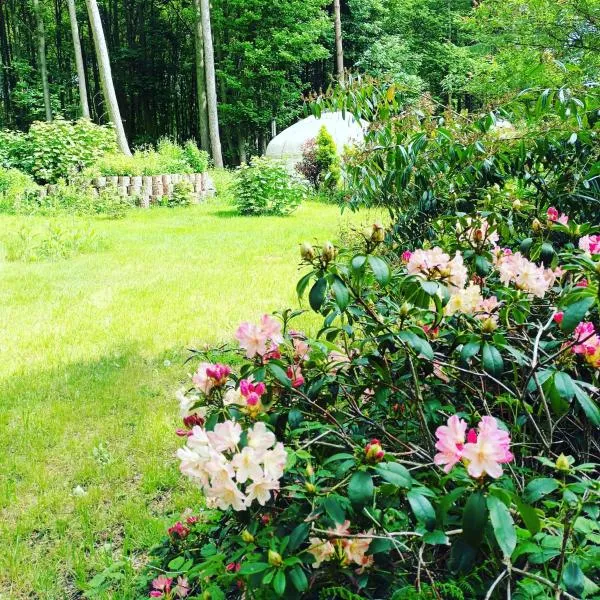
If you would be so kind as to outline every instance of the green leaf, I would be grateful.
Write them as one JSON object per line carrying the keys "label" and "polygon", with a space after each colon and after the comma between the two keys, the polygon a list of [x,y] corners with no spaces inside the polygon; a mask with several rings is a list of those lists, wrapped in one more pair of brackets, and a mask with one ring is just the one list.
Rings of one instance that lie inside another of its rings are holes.
{"label": "green leaf", "polygon": [[357,471],[352,477],[348,485],[348,496],[352,503],[361,506],[367,504],[372,498],[374,490],[373,481],[371,475],[363,471]]}
{"label": "green leaf", "polygon": [[490,495],[487,499],[487,507],[489,512],[493,530],[497,541],[505,557],[509,558],[516,547],[517,539],[513,520],[507,507],[499,498]]}
{"label": "green leaf", "polygon": [[389,266],[387,262],[382,258],[377,256],[369,255],[368,260],[370,266],[378,283],[383,286],[388,284],[391,279],[391,271]]}
{"label": "green leaf", "polygon": [[462,522],[463,526],[463,536],[466,542],[474,547],[478,547],[483,539],[486,524],[488,519],[488,515],[485,498],[481,492],[474,492],[468,499],[464,509]]}
{"label": "green leaf", "polygon": [[503,359],[496,347],[486,342],[483,344],[482,361],[484,370],[493,376],[497,376],[501,375],[504,367]]}
{"label": "green leaf", "polygon": [[491,264],[485,257],[481,255],[477,255],[475,261],[475,267],[476,271],[479,276],[484,277],[488,275],[491,269]]}
{"label": "green leaf", "polygon": [[427,340],[409,330],[399,331],[398,338],[406,343],[416,352],[418,356],[421,356],[429,360],[433,360],[434,356],[433,349]]}
{"label": "green leaf", "polygon": [[289,571],[289,576],[292,583],[298,592],[305,592],[308,588],[308,581],[304,570],[298,565]]}
{"label": "green leaf", "polygon": [[577,563],[572,559],[570,559],[565,568],[563,573],[562,580],[565,586],[567,592],[580,598],[584,590],[585,580],[583,572]]}
{"label": "green leaf", "polygon": [[470,571],[475,561],[478,551],[463,538],[459,536],[452,546],[450,557],[449,566],[452,572],[457,573],[465,573]]}
{"label": "green leaf", "polygon": [[401,464],[394,462],[385,462],[375,466],[375,471],[386,481],[400,488],[410,488],[412,485],[412,477],[407,469]]}
{"label": "green leaf", "polygon": [[418,520],[424,523],[428,530],[432,530],[435,528],[436,520],[435,510],[428,499],[416,490],[412,490],[407,493],[407,498],[413,512]]}
{"label": "green leaf", "polygon": [[239,573],[242,575],[251,575],[259,573],[264,571],[270,567],[269,563],[257,562],[255,563],[242,563]]}
{"label": "green leaf", "polygon": [[183,556],[179,556],[169,562],[168,567],[169,569],[174,571],[178,571],[185,562],[185,558]]}
{"label": "green leaf", "polygon": [[335,498],[329,497],[324,500],[323,505],[325,510],[328,515],[335,523],[340,524],[345,521],[345,513],[343,509],[339,503]]}
{"label": "green leaf", "polygon": [[514,495],[514,500],[518,510],[529,532],[533,535],[537,534],[541,529],[541,522],[539,517],[534,508],[528,504],[524,503],[518,496]]}
{"label": "green leaf", "polygon": [[461,351],[460,358],[461,362],[467,364],[468,360],[479,353],[481,345],[480,342],[469,342],[463,346]]}
{"label": "green leaf", "polygon": [[321,278],[317,280],[311,289],[309,293],[309,303],[311,307],[315,312],[319,311],[325,300],[327,289],[327,280],[325,277],[321,277]]}
{"label": "green leaf", "polygon": [[563,308],[564,315],[560,326],[563,331],[570,334],[575,328],[584,318],[587,312],[595,302],[595,297],[590,295],[579,300]]}
{"label": "green leaf", "polygon": [[278,596],[283,596],[286,588],[286,579],[284,570],[278,570],[273,580],[273,588]]}
{"label": "green leaf", "polygon": [[538,478],[529,482],[524,491],[523,498],[526,502],[531,503],[535,502],[558,488],[560,484],[555,479],[549,478]]}
{"label": "green leaf", "polygon": [[298,282],[296,286],[296,290],[298,298],[301,299],[303,297],[307,287],[314,273],[310,272],[302,277]]}
{"label": "green leaf", "polygon": [[424,534],[422,540],[426,543],[432,545],[448,545],[449,539],[447,535],[443,531],[439,530],[434,530]]}
{"label": "green leaf", "polygon": [[573,387],[576,398],[582,409],[592,424],[600,428],[600,410],[598,406],[582,388],[573,382]]}
{"label": "green leaf", "polygon": [[367,256],[362,255],[357,255],[352,259],[351,263],[351,267],[355,275],[361,274],[366,263]]}
{"label": "green leaf", "polygon": [[332,283],[332,288],[337,306],[341,311],[345,310],[349,303],[350,298],[348,289],[344,283],[339,277],[335,276]]}
{"label": "green leaf", "polygon": [[277,364],[272,361],[268,361],[267,367],[275,377],[283,386],[287,388],[291,388],[291,382],[283,368]]}
{"label": "green leaf", "polygon": [[307,537],[310,529],[309,523],[301,523],[291,531],[289,538],[288,549],[290,552],[294,552],[304,541]]}

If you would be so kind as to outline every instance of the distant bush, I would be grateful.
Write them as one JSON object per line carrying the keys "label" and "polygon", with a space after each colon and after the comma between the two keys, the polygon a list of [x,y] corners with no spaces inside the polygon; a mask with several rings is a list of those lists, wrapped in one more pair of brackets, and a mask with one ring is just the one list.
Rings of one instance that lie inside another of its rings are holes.
{"label": "distant bush", "polygon": [[10,262],[36,262],[44,260],[57,260],[69,258],[82,253],[97,251],[101,245],[101,241],[90,227],[70,227],[54,223],[50,223],[41,230],[28,227],[22,228],[19,232],[10,234],[3,242],[5,247],[5,259]]}
{"label": "distant bush", "polygon": [[33,123],[28,133],[2,132],[0,136],[0,159],[5,166],[18,168],[33,176],[39,183],[53,183],[62,178],[69,178],[91,165],[103,154],[117,149],[114,131],[110,126],[99,126],[86,119],[73,122],[57,119],[50,123],[42,122]]}
{"label": "distant bush", "polygon": [[322,126],[316,138],[308,140],[303,146],[303,160],[296,166],[296,170],[317,190],[323,188],[329,190],[336,190],[341,176],[340,160],[337,153],[337,148],[334,139],[324,126]]}
{"label": "distant bush", "polygon": [[152,148],[145,148],[137,150],[131,157],[118,152],[109,153],[99,158],[93,166],[86,173],[91,176],[150,176],[154,175],[205,172],[208,165],[208,155],[203,151],[199,150],[194,142],[189,140],[183,148],[174,142],[165,138],[159,141],[156,150]]}
{"label": "distant bush", "polygon": [[235,202],[239,211],[243,215],[283,215],[291,213],[302,201],[306,194],[306,187],[301,183],[293,178],[281,162],[270,159],[254,157],[248,165],[243,165],[237,170],[233,188]]}
{"label": "distant bush", "polygon": [[188,182],[181,182],[174,185],[172,194],[169,196],[164,196],[160,205],[172,208],[178,206],[187,206],[191,204],[194,198],[194,193],[193,186]]}
{"label": "distant bush", "polygon": [[0,167],[0,212],[13,212],[14,207],[21,197],[30,194],[37,194],[38,187],[30,176],[16,169],[10,168],[8,169]]}

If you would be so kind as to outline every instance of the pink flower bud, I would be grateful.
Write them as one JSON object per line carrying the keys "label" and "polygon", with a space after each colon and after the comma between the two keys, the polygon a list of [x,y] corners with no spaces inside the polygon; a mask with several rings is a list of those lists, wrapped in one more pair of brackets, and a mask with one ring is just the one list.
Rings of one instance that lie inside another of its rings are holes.
{"label": "pink flower bud", "polygon": [[403,252],[401,256],[401,260],[405,263],[408,263],[412,255],[412,252],[408,250],[407,250]]}
{"label": "pink flower bud", "polygon": [[558,324],[562,323],[564,316],[564,312],[562,311],[558,311],[560,312],[556,312],[553,317],[554,322]]}
{"label": "pink flower bud", "polygon": [[559,213],[557,209],[554,207],[550,207],[547,211],[547,217],[549,221],[557,221],[559,217]]}
{"label": "pink flower bud", "polygon": [[586,278],[582,279],[578,282],[576,283],[576,287],[588,287],[588,282]]}

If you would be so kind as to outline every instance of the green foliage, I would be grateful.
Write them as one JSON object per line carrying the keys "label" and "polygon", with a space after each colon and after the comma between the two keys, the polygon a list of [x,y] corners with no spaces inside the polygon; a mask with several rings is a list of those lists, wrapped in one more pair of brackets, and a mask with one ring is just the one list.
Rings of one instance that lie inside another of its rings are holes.
{"label": "green foliage", "polygon": [[306,190],[304,186],[290,175],[284,164],[279,161],[265,158],[253,157],[249,165],[243,165],[237,170],[233,188],[235,203],[241,215],[285,215],[295,210],[306,196]]}
{"label": "green foliage", "polygon": [[3,161],[30,174],[39,182],[53,183],[62,178],[72,177],[94,163],[100,156],[116,148],[114,132],[109,126],[99,126],[85,119],[73,122],[57,119],[50,123],[36,121],[25,135],[8,134],[9,142],[7,156]]}
{"label": "green foliage", "polygon": [[206,171],[208,164],[208,155],[204,152],[199,150],[193,141],[188,141],[184,148],[169,139],[161,139],[158,144],[156,150],[149,148],[138,149],[131,157],[118,152],[103,155],[85,174],[92,176],[147,176],[169,174],[194,173],[201,173]]}
{"label": "green foliage", "polygon": [[169,196],[164,196],[161,204],[170,208],[178,206],[189,206],[193,201],[194,197],[193,186],[188,182],[181,182],[174,185],[172,194]]}
{"label": "green foliage", "polygon": [[15,206],[19,204],[21,198],[25,196],[34,195],[38,193],[38,187],[30,176],[16,169],[10,168],[7,169],[0,167],[0,212],[15,212]]}
{"label": "green foliage", "polygon": [[1,240],[5,248],[5,259],[10,262],[37,262],[47,260],[58,260],[70,258],[79,254],[97,251],[103,244],[91,227],[66,226],[58,223],[48,223],[47,227],[43,228],[25,227]]}
{"label": "green foliage", "polygon": [[450,583],[441,583],[434,586],[427,584],[422,584],[420,592],[416,590],[414,586],[407,586],[397,591],[392,595],[391,600],[464,600],[465,597],[461,589],[455,585]]}
{"label": "green foliage", "polygon": [[335,142],[332,136],[327,130],[325,126],[322,126],[316,138],[316,144],[315,161],[319,171],[319,182],[325,187],[329,189],[334,189],[338,186],[340,178],[340,163]]}

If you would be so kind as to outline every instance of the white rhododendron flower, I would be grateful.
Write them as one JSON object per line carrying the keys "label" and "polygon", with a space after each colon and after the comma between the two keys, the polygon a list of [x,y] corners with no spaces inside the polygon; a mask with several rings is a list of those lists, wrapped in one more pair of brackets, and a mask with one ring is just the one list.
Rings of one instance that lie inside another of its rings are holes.
{"label": "white rhododendron flower", "polygon": [[180,470],[202,488],[207,500],[207,506],[224,510],[231,508],[237,511],[245,510],[255,501],[264,506],[271,498],[273,493],[280,488],[279,479],[283,476],[287,457],[287,453],[282,443],[278,443],[275,436],[263,422],[258,422],[246,432],[247,445],[241,448],[243,428],[237,421],[229,420],[217,424],[212,431],[207,431],[203,426],[195,425],[187,437],[186,446],[178,450],[177,455],[180,460]]}

